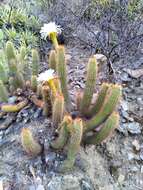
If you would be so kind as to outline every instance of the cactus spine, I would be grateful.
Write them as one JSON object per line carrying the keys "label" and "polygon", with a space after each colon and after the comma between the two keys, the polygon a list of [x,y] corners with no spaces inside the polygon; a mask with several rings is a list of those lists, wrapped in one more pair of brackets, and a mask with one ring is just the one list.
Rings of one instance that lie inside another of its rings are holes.
{"label": "cactus spine", "polygon": [[64,171],[71,169],[73,167],[76,157],[77,154],[79,150],[81,141],[82,140],[83,128],[82,120],[79,118],[78,118],[73,121],[73,125],[71,127],[70,134],[70,138],[69,142],[68,147],[67,159],[64,161],[62,167],[61,165],[61,170]]}
{"label": "cactus spine", "polygon": [[6,88],[1,80],[0,81],[0,101],[7,102],[8,100],[8,93]]}
{"label": "cactus spine", "polygon": [[32,134],[31,131],[27,128],[23,128],[21,134],[21,139],[22,145],[24,149],[27,153],[28,154],[31,156],[35,156],[39,155],[42,151],[42,148],[40,144],[34,139]]}
{"label": "cactus spine", "polygon": [[82,100],[81,102],[81,106],[80,109],[82,114],[85,115],[87,111],[87,108],[88,110],[91,103],[92,98],[94,91],[96,81],[97,69],[97,64],[96,59],[97,58],[93,57],[91,58],[90,58],[88,63],[87,70],[87,74],[85,87]]}
{"label": "cactus spine", "polygon": [[55,99],[53,104],[52,115],[52,120],[53,126],[58,126],[59,122],[60,124],[63,118],[64,110],[64,97],[61,95],[57,95]]}
{"label": "cactus spine", "polygon": [[104,141],[113,131],[118,125],[119,123],[119,114],[115,112],[113,112],[105,122],[100,130],[100,131],[95,134],[94,135],[85,137],[84,142],[86,144],[98,144]]}
{"label": "cactus spine", "polygon": [[121,93],[122,89],[121,86],[117,85],[111,85],[108,90],[107,94],[105,98],[105,100],[102,107],[98,113],[93,118],[86,122],[85,121],[84,127],[84,131],[87,132],[95,128],[105,121],[108,117],[115,109],[121,97]]}
{"label": "cactus spine", "polygon": [[72,123],[72,119],[69,115],[65,115],[63,120],[61,124],[60,125],[58,131],[59,129],[59,135],[56,140],[55,140],[52,142],[51,143],[52,148],[56,149],[60,149],[63,148],[63,147],[66,143],[69,133],[69,128],[71,128]]}
{"label": "cactus spine", "polygon": [[66,104],[67,109],[69,110],[70,108],[70,102],[68,90],[67,85],[67,73],[66,69],[65,54],[65,50],[63,46],[59,46],[57,49],[57,69],[56,69],[61,83],[61,87],[62,91]]}
{"label": "cactus spine", "polygon": [[37,50],[33,49],[32,52],[32,75],[34,75],[38,76],[39,68],[39,56]]}
{"label": "cactus spine", "polygon": [[51,50],[49,57],[49,67],[54,70],[56,71],[57,58],[56,51],[55,50]]}
{"label": "cactus spine", "polygon": [[31,87],[34,92],[38,91],[37,90],[37,86],[38,84],[37,80],[37,76],[36,75],[32,75],[31,78]]}
{"label": "cactus spine", "polygon": [[106,96],[106,94],[109,88],[110,84],[106,83],[103,83],[101,87],[101,91],[99,93],[96,101],[93,105],[91,109],[89,110],[87,114],[88,116],[92,116],[98,113],[100,110],[102,106]]}

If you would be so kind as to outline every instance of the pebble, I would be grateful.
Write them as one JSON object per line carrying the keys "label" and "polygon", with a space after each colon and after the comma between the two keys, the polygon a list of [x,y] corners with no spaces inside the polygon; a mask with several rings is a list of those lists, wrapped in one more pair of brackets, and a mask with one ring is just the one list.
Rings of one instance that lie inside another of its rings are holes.
{"label": "pebble", "polygon": [[139,141],[135,140],[132,142],[132,144],[136,151],[139,151],[140,150],[140,146]]}
{"label": "pebble", "polygon": [[134,122],[130,123],[128,123],[126,124],[128,131],[132,134],[140,134],[141,132],[141,128],[139,124],[140,123]]}

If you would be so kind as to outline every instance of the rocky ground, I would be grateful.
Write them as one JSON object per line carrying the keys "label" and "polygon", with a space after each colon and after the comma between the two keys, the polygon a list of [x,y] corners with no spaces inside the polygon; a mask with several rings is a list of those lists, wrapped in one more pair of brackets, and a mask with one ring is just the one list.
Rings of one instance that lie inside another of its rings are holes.
{"label": "rocky ground", "polygon": [[[118,62],[114,67],[116,76],[116,80],[122,82],[123,86],[123,98],[121,102],[120,112],[121,118],[120,126],[115,132],[112,137],[101,145],[93,146],[81,147],[80,151],[75,164],[73,171],[63,174],[57,173],[56,168],[65,158],[64,152],[56,152],[49,148],[49,143],[52,138],[53,132],[50,121],[42,116],[42,110],[31,104],[22,110],[17,114],[11,114],[1,117],[0,118],[0,182],[3,182],[4,190],[108,190],[143,190],[143,66],[143,58],[137,58],[134,63],[123,67],[122,62]],[[70,45],[66,47],[67,51],[66,53],[68,68],[69,84],[69,88],[74,106],[74,95],[77,90],[84,88],[84,83],[85,67],[91,53],[88,50]],[[44,146],[44,151],[42,155],[34,159],[27,156],[21,147],[20,134],[22,127],[29,127]],[[97,90],[102,81],[108,80],[107,69],[107,65],[105,64],[100,66],[99,75],[97,83]],[[42,63],[42,70],[47,67],[47,63]],[[8,101],[14,101],[14,97],[13,97]]]}

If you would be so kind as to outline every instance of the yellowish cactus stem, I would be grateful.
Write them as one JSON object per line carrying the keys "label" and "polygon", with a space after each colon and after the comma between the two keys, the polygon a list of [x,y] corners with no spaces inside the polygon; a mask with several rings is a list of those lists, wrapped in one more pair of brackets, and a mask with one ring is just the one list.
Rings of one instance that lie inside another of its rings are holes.
{"label": "yellowish cactus stem", "polygon": [[49,57],[49,67],[54,70],[56,71],[57,58],[56,51],[55,50],[51,50]]}
{"label": "yellowish cactus stem", "polygon": [[28,103],[28,102],[29,101],[25,100],[21,102],[13,105],[7,104],[1,106],[1,110],[4,112],[17,112],[24,108]]}
{"label": "yellowish cactus stem", "polygon": [[42,147],[34,138],[31,132],[28,128],[23,128],[21,134],[21,142],[23,147],[27,154],[31,155],[29,156],[34,156],[34,157],[38,155],[42,152]]}

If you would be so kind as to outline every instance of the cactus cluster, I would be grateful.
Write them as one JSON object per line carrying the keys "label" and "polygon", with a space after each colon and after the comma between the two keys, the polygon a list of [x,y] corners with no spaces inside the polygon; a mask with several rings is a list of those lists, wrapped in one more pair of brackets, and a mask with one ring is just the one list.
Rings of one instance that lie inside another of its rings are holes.
{"label": "cactus cluster", "polygon": [[[60,168],[62,172],[72,168],[81,144],[97,144],[102,142],[109,136],[118,125],[119,121],[119,115],[117,111],[117,106],[121,97],[122,89],[120,85],[115,84],[103,83],[94,103],[92,100],[95,93],[95,89],[98,67],[95,55],[91,57],[87,65],[87,73],[85,86],[84,90],[77,93],[77,100],[76,100],[78,112],[77,116],[73,118],[70,112],[72,110],[70,97],[68,89],[67,70],[65,58],[65,51],[64,47],[57,44],[55,50],[52,50],[49,57],[49,67],[55,70],[55,74],[50,77],[46,75],[42,76],[42,81],[39,82],[39,57],[36,50],[32,50],[32,60],[31,69],[27,61],[26,49],[23,46],[18,54],[11,42],[7,42],[6,47],[6,55],[9,68],[8,75],[8,80],[0,80],[0,101],[7,102],[8,94],[15,91],[17,88],[26,89],[26,90],[30,88],[34,94],[28,99],[26,99],[13,105],[5,104],[0,107],[3,112],[17,112],[28,104],[29,99],[37,106],[43,108],[43,114],[48,117],[52,116],[52,125],[58,132],[58,136],[55,140],[51,142],[51,147],[54,149],[61,149],[67,146],[67,158]],[[41,145],[36,141],[34,139],[31,133],[28,129],[23,129],[21,135],[22,145],[27,153],[34,156],[40,154],[42,150]],[[0,68],[0,74],[4,70],[1,66]],[[27,76],[28,72],[31,76]],[[9,89],[5,88],[9,85]]]}
{"label": "cactus cluster", "polygon": [[[30,68],[30,64],[27,58],[28,56],[26,47],[22,46],[21,47],[19,51],[15,49],[15,48],[12,42],[8,41],[6,44],[5,51],[3,51],[3,53],[6,58],[8,68],[6,70],[4,65],[0,64],[0,101],[6,103],[8,102],[8,97],[11,95],[16,93],[17,89],[21,89],[25,90],[27,88],[27,84],[28,84],[35,93],[37,90],[38,83],[37,82],[37,78],[39,71],[39,56],[37,50],[32,50],[32,65]],[[1,106],[1,110],[5,112],[17,112],[25,106],[27,105],[24,100],[22,102],[12,105],[7,104]]]}
{"label": "cactus cluster", "polygon": [[[57,75],[50,80],[46,80],[42,83],[43,107],[43,111],[46,116],[50,116],[52,113],[52,122],[53,126],[57,129],[58,133],[58,137],[56,137],[54,141],[51,142],[51,147],[54,149],[62,149],[67,146],[67,158],[60,167],[60,171],[66,171],[72,168],[75,162],[76,156],[79,150],[81,144],[98,144],[102,142],[111,135],[114,130],[118,125],[119,121],[119,115],[116,110],[118,104],[120,100],[121,96],[122,89],[120,85],[115,84],[103,83],[97,97],[95,102],[92,101],[95,90],[98,66],[95,56],[92,56],[89,60],[87,67],[87,72],[85,88],[83,92],[81,90],[77,95],[77,106],[79,113],[76,118],[72,118],[72,116],[70,113],[71,109],[71,105],[67,82],[67,75],[65,57],[65,51],[63,46],[57,46],[56,50],[52,50],[49,57],[49,66],[55,69]],[[98,130],[95,129],[98,128]]]}
{"label": "cactus cluster", "polygon": [[[121,97],[122,89],[120,85],[107,83],[103,83],[97,97],[95,102],[92,103],[93,96],[95,92],[95,88],[98,68],[96,57],[92,56],[89,60],[87,67],[87,72],[85,88],[83,92],[81,91],[77,93],[77,98],[76,102],[77,104],[77,108],[80,114],[75,118],[73,119],[69,112],[71,108],[70,105],[70,99],[67,84],[67,77],[65,57],[65,52],[64,47],[60,46],[56,48],[56,51],[52,51],[50,55],[49,66],[55,69],[59,78],[60,82],[61,90],[58,94],[62,94],[64,98],[65,104],[65,112],[64,110],[65,115],[62,121],[57,119],[57,123],[53,120],[54,125],[56,124],[58,128],[58,132],[59,136],[51,143],[51,147],[55,149],[61,149],[65,146],[68,146],[67,158],[61,167],[61,172],[72,168],[74,164],[76,156],[79,150],[80,144],[98,144],[104,141],[113,131],[118,125],[119,121],[119,115],[116,111],[116,109]],[[57,102],[56,97],[54,103],[52,103],[53,107],[53,112],[52,117],[56,118],[60,116],[59,113],[63,114],[63,108],[61,105],[60,99],[61,95],[60,95]],[[58,107],[58,109],[55,109],[56,104]],[[98,130],[96,131],[97,126]]]}

